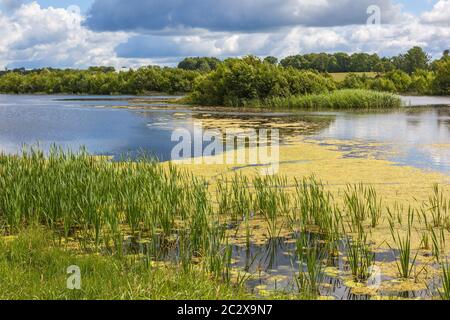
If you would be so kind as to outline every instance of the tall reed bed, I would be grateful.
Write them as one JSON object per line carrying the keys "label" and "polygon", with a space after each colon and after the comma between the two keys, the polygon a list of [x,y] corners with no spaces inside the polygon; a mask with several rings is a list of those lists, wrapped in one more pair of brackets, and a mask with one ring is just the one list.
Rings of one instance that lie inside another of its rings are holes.
{"label": "tall reed bed", "polygon": [[[106,160],[92,157],[82,150],[76,153],[66,152],[53,148],[46,157],[42,151],[34,149],[26,150],[19,156],[0,156],[0,222],[4,233],[14,233],[28,225],[37,223],[59,232],[62,236],[78,240],[83,248],[97,248],[102,245],[119,255],[123,252],[124,235],[136,236],[144,234],[148,239],[157,239],[162,247],[175,244],[184,255],[176,257],[182,261],[191,261],[191,257],[213,256],[223,249],[217,244],[225,242],[225,233],[215,217],[205,182],[177,169],[173,166],[163,167],[145,156],[135,161],[110,162]],[[214,269],[218,263],[210,260],[207,265]]]}
{"label": "tall reed bed", "polygon": [[284,97],[275,97],[264,100],[261,104],[263,107],[294,109],[294,108],[303,109],[333,109],[356,110],[363,110],[372,109],[377,110],[397,108],[401,107],[401,100],[399,96],[393,94],[367,90],[353,89],[347,89],[343,90],[338,90],[327,93],[305,95]]}

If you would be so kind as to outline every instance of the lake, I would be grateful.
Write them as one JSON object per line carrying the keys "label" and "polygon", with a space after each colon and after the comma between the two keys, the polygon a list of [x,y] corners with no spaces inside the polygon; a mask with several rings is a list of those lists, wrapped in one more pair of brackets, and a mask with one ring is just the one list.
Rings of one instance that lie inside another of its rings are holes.
{"label": "lake", "polygon": [[207,127],[226,126],[232,123],[245,127],[260,128],[279,128],[282,142],[287,143],[297,138],[325,145],[333,145],[344,151],[348,157],[365,157],[369,153],[377,158],[390,160],[399,165],[405,165],[450,174],[450,97],[404,97],[405,104],[411,106],[400,110],[381,112],[307,112],[303,111],[281,112],[274,112],[247,110],[243,112],[227,109],[193,108],[171,105],[163,101],[169,97],[144,97],[58,96],[0,95],[0,151],[7,153],[18,153],[24,145],[37,145],[47,151],[53,143],[66,149],[76,150],[83,145],[93,154],[108,155],[118,158],[126,154],[133,156],[142,151],[155,156],[162,160],[169,160],[172,149],[177,142],[170,141],[173,131],[178,128],[192,130],[195,123],[201,122]]}

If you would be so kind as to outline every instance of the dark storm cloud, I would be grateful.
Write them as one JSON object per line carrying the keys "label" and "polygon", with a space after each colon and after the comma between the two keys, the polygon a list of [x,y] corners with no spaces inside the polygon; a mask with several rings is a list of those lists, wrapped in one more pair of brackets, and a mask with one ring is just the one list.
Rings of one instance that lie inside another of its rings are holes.
{"label": "dark storm cloud", "polygon": [[294,25],[315,26],[338,26],[367,23],[367,8],[372,5],[380,6],[383,23],[391,22],[398,19],[400,15],[400,9],[392,3],[392,0],[189,0],[96,0],[90,10],[86,23],[91,29],[99,31],[157,31],[175,28],[201,28],[216,31],[241,31],[248,32]]}

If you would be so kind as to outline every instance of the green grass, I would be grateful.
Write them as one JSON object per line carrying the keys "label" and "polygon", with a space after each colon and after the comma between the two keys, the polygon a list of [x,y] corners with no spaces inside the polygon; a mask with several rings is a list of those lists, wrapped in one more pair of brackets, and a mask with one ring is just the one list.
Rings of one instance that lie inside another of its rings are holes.
{"label": "green grass", "polygon": [[362,235],[360,239],[352,240],[349,238],[346,239],[346,243],[347,253],[349,264],[352,274],[357,281],[364,281],[368,280],[371,275],[371,269],[375,263],[375,254],[371,252],[370,247],[367,240],[367,235]]}
{"label": "green grass", "polygon": [[408,210],[408,223],[406,233],[402,238],[399,231],[394,229],[394,225],[393,221],[389,221],[391,233],[394,242],[399,253],[399,260],[396,260],[397,269],[400,275],[403,279],[408,279],[412,276],[412,272],[419,253],[418,250],[414,256],[413,255],[411,244],[411,234],[412,226],[414,218],[414,210],[410,208]]}
{"label": "green grass", "polygon": [[400,97],[393,94],[367,90],[353,89],[343,89],[321,94],[316,94],[285,97],[278,97],[267,99],[261,102],[261,106],[272,108],[295,109],[305,109],[309,110],[322,109],[362,110],[376,110],[397,108],[401,107],[401,101]]}
{"label": "green grass", "polygon": [[344,200],[346,211],[349,215],[354,226],[361,226],[366,220],[370,218],[371,225],[374,229],[377,226],[382,215],[382,199],[377,195],[376,191],[373,187],[361,184],[352,186],[352,185],[347,186],[347,189],[344,194]]}
{"label": "green grass", "polygon": [[440,296],[442,300],[450,300],[450,266],[448,262],[448,260],[446,263],[442,264],[441,269],[442,269],[442,273],[440,277],[441,279],[442,284],[442,288],[438,290]]}
{"label": "green grass", "polygon": [[[78,299],[93,299],[132,300],[147,299],[155,300],[200,299],[204,300],[221,299],[250,299],[249,295],[242,290],[214,280],[205,273],[199,270],[193,270],[186,272],[176,267],[155,268],[142,261],[120,260],[109,256],[87,255],[81,255],[65,250],[57,244],[51,232],[39,227],[32,227],[20,233],[19,237],[12,241],[0,240],[0,299],[49,299],[53,300]],[[69,276],[66,272],[68,267],[73,265],[79,266],[81,270],[81,290],[67,290],[67,280]]]}
{"label": "green grass", "polygon": [[[335,200],[323,184],[313,176],[298,180],[292,186],[281,176],[248,178],[237,174],[230,179],[220,179],[214,195],[205,181],[173,166],[159,164],[145,157],[136,161],[111,162],[104,158],[94,158],[85,152],[69,153],[53,149],[47,157],[39,150],[29,150],[18,156],[0,156],[0,238],[0,298],[11,299],[209,299],[247,298],[242,285],[244,281],[234,281],[236,269],[232,269],[233,240],[239,240],[238,230],[243,230],[242,238],[249,249],[252,242],[274,243],[287,233],[297,238],[296,257],[304,268],[294,280],[298,288],[298,298],[314,298],[318,295],[325,268],[332,265],[332,258],[346,255],[350,269],[357,280],[366,280],[373,262],[369,239],[370,231],[382,221],[383,204],[373,188],[362,185],[350,186],[337,194],[344,198]],[[410,278],[416,261],[411,246],[411,233],[414,211],[410,208],[407,232],[404,236],[394,224],[396,218],[401,227],[403,212],[397,207],[397,215],[386,207],[390,220],[391,232],[396,250],[400,251],[398,270],[401,277]],[[82,291],[66,290],[67,266],[78,265],[82,272]],[[435,213],[436,221],[443,221],[447,214],[442,208],[448,203],[435,195],[435,199],[424,205],[426,209],[441,208]],[[435,251],[440,252],[445,244],[445,239],[431,234]],[[139,245],[139,250],[127,252],[128,242]],[[347,239],[346,252],[340,252],[339,244]],[[166,261],[166,266],[154,267],[156,261]],[[258,223],[257,228],[248,222],[253,219]],[[343,226],[347,223],[350,228],[348,234]]]}

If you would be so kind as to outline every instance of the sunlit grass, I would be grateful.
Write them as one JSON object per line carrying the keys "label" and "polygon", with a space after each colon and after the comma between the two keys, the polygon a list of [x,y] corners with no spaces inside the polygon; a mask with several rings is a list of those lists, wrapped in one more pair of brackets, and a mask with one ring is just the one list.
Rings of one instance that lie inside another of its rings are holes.
{"label": "sunlit grass", "polygon": [[343,90],[338,90],[327,93],[285,97],[276,97],[265,100],[261,102],[261,106],[272,108],[301,109],[313,110],[318,109],[335,109],[350,110],[389,109],[401,107],[401,101],[400,97],[393,94],[367,90],[351,89],[345,89]]}
{"label": "sunlit grass", "polygon": [[[38,150],[26,150],[19,156],[0,156],[0,233],[5,237],[0,246],[0,265],[6,290],[14,290],[15,286],[29,281],[30,285],[19,294],[4,293],[5,297],[24,298],[36,292],[36,297],[51,298],[72,298],[59,283],[67,276],[61,266],[74,264],[104,271],[106,275],[93,272],[87,280],[97,291],[79,293],[75,298],[126,298],[166,297],[172,289],[180,292],[174,298],[217,298],[208,289],[214,284],[220,284],[217,295],[226,298],[233,292],[242,293],[249,269],[233,270],[234,251],[237,245],[245,246],[250,253],[250,246],[271,244],[290,239],[295,247],[292,253],[295,276],[292,280],[297,290],[297,298],[318,298],[324,277],[324,268],[335,266],[336,259],[342,259],[345,273],[361,284],[368,279],[375,260],[371,239],[372,232],[377,232],[385,211],[389,220],[392,250],[399,256],[396,260],[399,278],[408,279],[412,277],[418,254],[412,244],[413,221],[416,216],[425,225],[416,230],[436,260],[441,263],[445,250],[446,197],[438,190],[421,206],[422,210],[386,207],[374,188],[362,184],[350,186],[332,194],[320,180],[313,176],[300,178],[291,185],[284,176],[256,176],[252,178],[238,174],[230,178],[219,178],[215,188],[202,179],[169,164],[161,164],[144,157],[131,161],[112,162],[105,158],[95,158],[83,151],[72,153],[54,149],[47,155]],[[33,277],[38,274],[38,269],[46,269],[42,276],[50,289],[39,292],[38,282]],[[201,288],[188,295],[186,287],[195,286],[187,277],[199,278]],[[118,289],[106,295],[104,286],[96,281],[117,285]],[[162,284],[162,291],[148,292],[152,280]],[[124,289],[126,280],[139,287],[134,291]],[[176,278],[180,278],[179,286],[172,285]],[[36,226],[47,233],[36,232]],[[243,275],[236,277],[237,271],[243,271]],[[18,240],[6,240],[19,235]],[[407,214],[408,218],[405,232],[405,218]]]}

